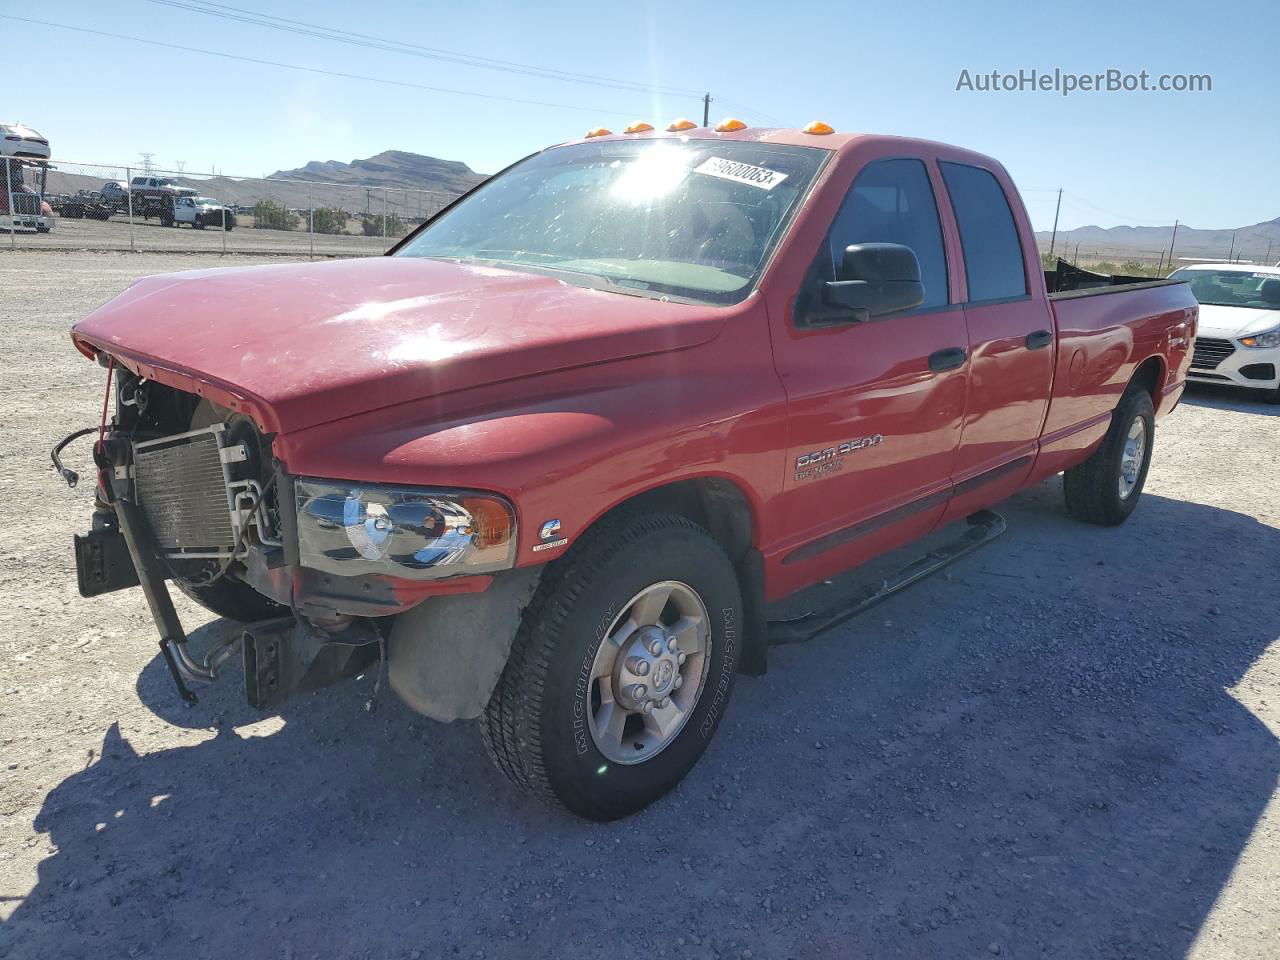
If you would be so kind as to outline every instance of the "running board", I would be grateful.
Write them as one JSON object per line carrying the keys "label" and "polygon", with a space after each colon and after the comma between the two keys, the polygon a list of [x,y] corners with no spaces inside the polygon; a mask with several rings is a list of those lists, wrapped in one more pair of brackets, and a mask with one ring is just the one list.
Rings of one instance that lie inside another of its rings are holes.
{"label": "running board", "polygon": [[930,552],[877,583],[869,584],[838,607],[825,611],[815,611],[793,619],[768,622],[768,633],[770,646],[806,641],[853,618],[896,593],[938,571],[971,552],[995,539],[1005,531],[1007,526],[1003,517],[991,511],[983,510],[970,515],[967,519],[970,528],[955,540]]}

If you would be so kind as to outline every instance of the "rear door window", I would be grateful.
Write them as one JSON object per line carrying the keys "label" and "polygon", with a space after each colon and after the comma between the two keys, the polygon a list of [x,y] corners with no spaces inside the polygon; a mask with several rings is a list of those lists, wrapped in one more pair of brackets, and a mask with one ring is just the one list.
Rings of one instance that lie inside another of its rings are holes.
{"label": "rear door window", "polygon": [[1017,228],[1007,197],[994,175],[988,170],[965,164],[942,162],[940,167],[956,218],[962,243],[970,303],[1021,297],[1028,293],[1023,255]]}

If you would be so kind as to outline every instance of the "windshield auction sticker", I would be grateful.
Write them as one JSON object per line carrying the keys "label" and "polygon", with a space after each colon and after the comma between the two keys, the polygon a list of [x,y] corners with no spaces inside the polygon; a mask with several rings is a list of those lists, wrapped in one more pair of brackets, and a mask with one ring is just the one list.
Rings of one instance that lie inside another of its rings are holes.
{"label": "windshield auction sticker", "polygon": [[748,185],[770,191],[786,179],[788,175],[760,167],[712,156],[695,168],[693,172]]}

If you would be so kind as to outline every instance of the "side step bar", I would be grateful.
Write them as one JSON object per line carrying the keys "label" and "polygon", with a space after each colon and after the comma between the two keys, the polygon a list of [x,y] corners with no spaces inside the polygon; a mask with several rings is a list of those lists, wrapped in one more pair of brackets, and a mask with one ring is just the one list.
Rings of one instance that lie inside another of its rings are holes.
{"label": "side step bar", "polygon": [[968,516],[969,529],[954,541],[936,549],[876,583],[869,584],[839,606],[823,611],[815,611],[794,619],[768,622],[769,645],[776,645],[803,642],[846,622],[896,593],[936,572],[1001,535],[1008,528],[1005,519],[994,512],[983,510]]}

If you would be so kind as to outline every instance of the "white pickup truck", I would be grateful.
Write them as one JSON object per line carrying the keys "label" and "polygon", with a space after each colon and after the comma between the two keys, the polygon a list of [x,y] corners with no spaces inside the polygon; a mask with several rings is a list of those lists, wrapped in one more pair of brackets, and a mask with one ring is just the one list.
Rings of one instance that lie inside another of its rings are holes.
{"label": "white pickup truck", "polygon": [[173,218],[174,225],[186,223],[197,229],[204,229],[207,225],[231,231],[237,221],[232,210],[213,198],[182,196],[174,199]]}

